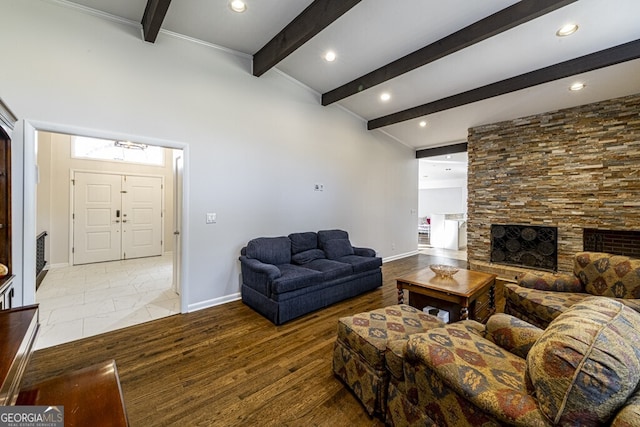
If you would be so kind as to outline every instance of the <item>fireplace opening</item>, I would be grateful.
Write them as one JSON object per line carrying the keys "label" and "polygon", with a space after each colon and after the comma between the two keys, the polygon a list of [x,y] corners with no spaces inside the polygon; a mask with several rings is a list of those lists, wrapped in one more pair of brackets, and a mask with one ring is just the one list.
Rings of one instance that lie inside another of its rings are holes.
{"label": "fireplace opening", "polygon": [[627,256],[635,258],[640,258],[640,231],[630,230],[607,230],[587,228],[583,230],[583,248],[585,251],[600,252],[604,252],[619,255]]}
{"label": "fireplace opening", "polygon": [[549,271],[557,271],[557,227],[509,224],[491,224],[491,262],[496,263]]}

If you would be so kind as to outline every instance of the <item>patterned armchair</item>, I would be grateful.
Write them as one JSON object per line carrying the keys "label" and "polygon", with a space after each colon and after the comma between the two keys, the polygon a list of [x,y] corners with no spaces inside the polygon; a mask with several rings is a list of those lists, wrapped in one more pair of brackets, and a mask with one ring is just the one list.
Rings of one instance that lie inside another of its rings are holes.
{"label": "patterned armchair", "polygon": [[574,257],[574,274],[556,274],[540,272],[528,273],[522,276],[517,284],[505,284],[505,312],[545,329],[553,319],[573,305],[593,295],[602,296],[619,299],[624,304],[640,312],[640,260],[606,253],[590,252],[579,252]]}
{"label": "patterned armchair", "polygon": [[485,327],[473,321],[463,321],[411,335],[404,348],[403,372],[392,373],[387,400],[387,423],[396,426],[498,426],[502,425],[529,426],[579,425],[583,426],[612,425],[616,427],[638,425],[640,418],[640,314],[614,299],[590,297],[568,309],[543,330],[509,315],[499,314],[492,316]]}

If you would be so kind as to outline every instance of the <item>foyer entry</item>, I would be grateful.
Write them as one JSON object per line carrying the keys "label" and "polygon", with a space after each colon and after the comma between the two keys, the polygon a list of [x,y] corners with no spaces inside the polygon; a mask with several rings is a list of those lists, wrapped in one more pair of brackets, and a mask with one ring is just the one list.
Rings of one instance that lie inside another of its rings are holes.
{"label": "foyer entry", "polygon": [[74,265],[162,255],[162,218],[163,178],[158,176],[142,176],[104,173],[73,172],[73,202],[72,223],[73,243],[72,252]]}

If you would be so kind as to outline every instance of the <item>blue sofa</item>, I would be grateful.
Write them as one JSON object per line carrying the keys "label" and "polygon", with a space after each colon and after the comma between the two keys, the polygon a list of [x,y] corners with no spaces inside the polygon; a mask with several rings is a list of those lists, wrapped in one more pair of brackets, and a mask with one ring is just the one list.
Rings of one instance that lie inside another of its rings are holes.
{"label": "blue sofa", "polygon": [[348,233],[342,230],[324,230],[317,232],[292,233],[288,236],[276,237],[262,237],[251,240],[241,251],[240,259],[242,276],[242,286],[241,290],[243,302],[277,325],[334,303],[376,288],[382,286],[381,258],[377,257],[373,249],[354,247],[350,243]]}

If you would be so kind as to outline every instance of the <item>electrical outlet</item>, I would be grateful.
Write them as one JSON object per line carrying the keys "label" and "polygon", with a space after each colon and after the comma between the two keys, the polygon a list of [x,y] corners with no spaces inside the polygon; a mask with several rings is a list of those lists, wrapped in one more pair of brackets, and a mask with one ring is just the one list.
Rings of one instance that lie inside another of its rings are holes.
{"label": "electrical outlet", "polygon": [[217,218],[217,214],[215,213],[207,213],[206,216],[206,224],[209,224],[216,223]]}
{"label": "electrical outlet", "polygon": [[315,184],[314,187],[314,191],[323,191],[324,189],[324,185],[322,184]]}

